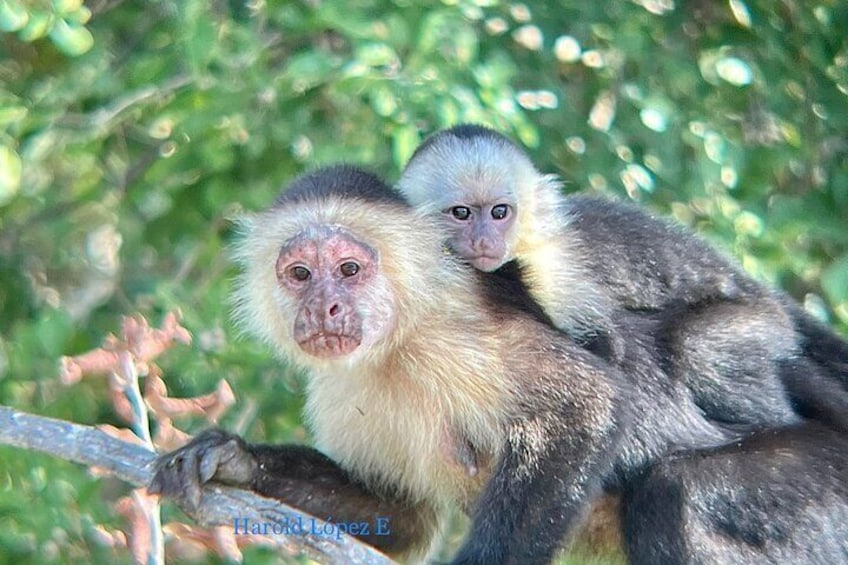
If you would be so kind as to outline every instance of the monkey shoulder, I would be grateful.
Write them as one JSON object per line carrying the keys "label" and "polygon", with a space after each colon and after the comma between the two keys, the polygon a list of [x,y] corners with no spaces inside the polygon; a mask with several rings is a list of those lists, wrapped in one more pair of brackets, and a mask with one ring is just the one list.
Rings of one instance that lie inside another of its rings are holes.
{"label": "monkey shoulder", "polygon": [[491,305],[496,305],[497,309],[491,309],[490,313],[502,321],[509,318],[525,317],[539,323],[553,327],[554,323],[546,311],[531,294],[530,289],[527,284],[528,276],[526,268],[517,261],[513,260],[506,263],[494,272],[486,273],[475,271],[476,283],[480,295],[485,303]]}

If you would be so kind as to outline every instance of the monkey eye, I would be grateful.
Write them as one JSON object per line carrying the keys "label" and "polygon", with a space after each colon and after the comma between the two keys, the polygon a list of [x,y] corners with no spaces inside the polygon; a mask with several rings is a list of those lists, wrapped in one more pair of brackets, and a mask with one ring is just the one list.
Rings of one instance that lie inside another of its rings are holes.
{"label": "monkey eye", "polygon": [[311,277],[311,273],[309,269],[301,265],[295,265],[289,269],[290,276],[296,280],[301,282],[307,280]]}
{"label": "monkey eye", "polygon": [[459,220],[466,220],[470,217],[471,213],[470,209],[465,206],[455,206],[449,210],[453,217]]}
{"label": "monkey eye", "polygon": [[345,277],[350,277],[356,275],[360,270],[360,266],[357,262],[349,261],[344,263],[340,266],[340,270],[341,274]]}
{"label": "monkey eye", "polygon": [[509,211],[509,206],[505,204],[495,205],[491,210],[491,215],[493,219],[498,220],[504,219],[508,215]]}

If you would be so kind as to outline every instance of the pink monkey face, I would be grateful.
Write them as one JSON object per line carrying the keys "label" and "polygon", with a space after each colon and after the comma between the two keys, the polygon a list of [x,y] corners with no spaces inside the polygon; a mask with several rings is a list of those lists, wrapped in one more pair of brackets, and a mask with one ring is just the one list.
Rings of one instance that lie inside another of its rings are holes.
{"label": "pink monkey face", "polygon": [[444,210],[452,234],[450,245],[456,253],[470,262],[476,269],[488,272],[495,270],[509,260],[507,238],[516,216],[513,205],[497,201],[480,205],[457,204]]}
{"label": "pink monkey face", "polygon": [[345,232],[329,230],[319,236],[300,236],[289,241],[280,250],[276,264],[276,275],[280,286],[298,305],[294,319],[293,336],[301,350],[310,355],[320,358],[338,358],[354,352],[362,342],[364,321],[360,302],[377,273],[377,253],[372,248]]}

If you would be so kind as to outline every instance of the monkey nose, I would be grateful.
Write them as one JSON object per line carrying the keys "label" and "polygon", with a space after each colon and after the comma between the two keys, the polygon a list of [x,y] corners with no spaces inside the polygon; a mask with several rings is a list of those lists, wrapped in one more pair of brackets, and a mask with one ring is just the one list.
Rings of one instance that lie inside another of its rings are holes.
{"label": "monkey nose", "polygon": [[472,247],[476,252],[480,252],[485,253],[491,251],[494,247],[491,241],[487,238],[480,238],[472,241]]}
{"label": "monkey nose", "polygon": [[341,312],[341,306],[337,303],[333,303],[328,307],[327,312],[329,316],[330,317],[334,317]]}

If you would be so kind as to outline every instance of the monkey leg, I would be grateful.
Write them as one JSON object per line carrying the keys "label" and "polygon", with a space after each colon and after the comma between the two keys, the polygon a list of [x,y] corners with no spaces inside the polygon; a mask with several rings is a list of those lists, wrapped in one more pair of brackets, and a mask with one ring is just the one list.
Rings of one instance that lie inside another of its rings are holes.
{"label": "monkey leg", "polygon": [[804,356],[781,361],[779,367],[783,382],[799,413],[804,417],[826,423],[848,432],[848,391],[840,376],[828,365]]}
{"label": "monkey leg", "polygon": [[212,428],[201,433],[185,446],[159,458],[149,492],[171,497],[190,514],[195,514],[200,502],[202,485],[212,481],[250,489],[262,495],[277,499],[322,519],[332,518],[332,522],[361,525],[353,535],[387,553],[394,556],[423,553],[429,546],[440,522],[435,509],[422,503],[414,504],[392,495],[376,493],[317,450],[308,447],[292,445],[272,446],[247,444],[240,437]]}
{"label": "monkey leg", "polygon": [[831,377],[840,383],[842,387],[848,387],[848,340],[838,334],[827,325],[815,319],[790,297],[780,294],[779,299],[795,323],[796,331],[800,334],[802,346],[805,358],[810,359],[831,375]]}
{"label": "monkey leg", "polygon": [[593,501],[601,494],[602,481],[611,471],[619,431],[612,415],[594,429],[585,422],[570,421],[560,415],[540,414],[532,418],[514,423],[509,431],[507,446],[472,515],[472,526],[467,540],[454,559],[453,564],[490,564],[507,563],[522,564],[549,563],[560,548],[566,535],[581,519]]}
{"label": "monkey leg", "polygon": [[623,503],[624,532],[629,559],[636,565],[642,564],[835,563],[848,562],[848,436],[817,423],[808,422],[800,425],[761,432],[728,446],[668,456],[653,466],[642,480],[633,481],[626,490]]}
{"label": "monkey leg", "polygon": [[791,395],[786,391],[781,374],[781,362],[798,354],[798,340],[791,321],[777,303],[765,296],[742,302],[722,302],[670,308],[658,334],[658,346],[667,374],[684,382],[692,392],[694,400],[708,418],[729,423],[773,426],[792,423],[798,420]]}

